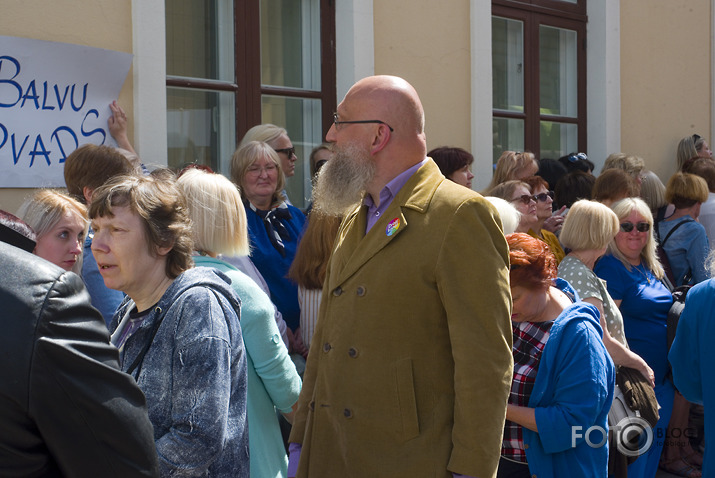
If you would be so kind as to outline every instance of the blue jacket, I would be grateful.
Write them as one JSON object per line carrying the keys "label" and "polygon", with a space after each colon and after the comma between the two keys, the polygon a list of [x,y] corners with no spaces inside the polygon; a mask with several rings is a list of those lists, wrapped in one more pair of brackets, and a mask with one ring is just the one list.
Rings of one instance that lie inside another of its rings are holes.
{"label": "blue jacket", "polygon": [[[239,323],[240,301],[233,291],[226,276],[213,269],[200,267],[188,270],[177,277],[138,329],[124,344],[121,368],[126,373],[151,339],[152,330],[158,330],[141,363],[131,372],[146,397],[149,416],[154,428],[154,436],[162,476],[249,477],[248,430],[246,416],[247,379],[246,356]],[[117,310],[110,326],[111,331],[116,330],[119,320],[135,305],[128,297]]]}
{"label": "blue jacket", "polygon": [[[676,336],[668,355],[672,368],[675,385],[687,400],[703,404],[706,410],[711,410],[715,405],[715,380],[712,380],[712,339],[715,335],[715,279],[710,279],[695,286],[688,292],[685,305],[678,324]],[[714,472],[713,453],[711,447],[706,447],[703,468],[703,476],[712,476]],[[705,417],[705,434],[711,437],[715,435],[715,414],[707,413]]]}
{"label": "blue jacket", "polygon": [[[607,434],[607,417],[613,398],[615,379],[615,368],[602,342],[602,330],[599,324],[599,314],[596,308],[588,304],[578,302],[565,309],[556,320],[551,329],[549,338],[542,354],[533,390],[529,402],[529,407],[534,408],[538,433],[524,428],[524,442],[529,468],[532,475],[542,477],[603,477],[607,476],[608,454],[607,442],[600,447],[590,447],[584,438],[590,426],[598,426]],[[591,442],[599,443],[606,435],[595,429],[589,436]],[[572,437],[575,437],[576,447],[572,447]]]}
{"label": "blue jacket", "polygon": [[676,220],[662,221],[658,223],[660,238],[664,239],[671,230],[678,224],[690,218],[691,222],[687,222],[678,228],[667,240],[664,247],[677,286],[683,285],[683,278],[690,270],[691,276],[690,284],[697,284],[709,278],[709,274],[705,266],[710,249],[707,235],[704,227],[690,216],[686,215]]}
{"label": "blue jacket", "polygon": [[272,244],[264,225],[263,220],[247,203],[245,207],[251,250],[251,259],[267,283],[270,291],[270,298],[282,315],[286,323],[292,331],[300,326],[300,307],[298,302],[297,287],[296,283],[287,278],[288,271],[293,261],[305,223],[305,215],[297,208],[288,204],[288,209],[291,215],[290,219],[282,221],[290,235],[290,239],[284,240],[285,256],[281,255]]}

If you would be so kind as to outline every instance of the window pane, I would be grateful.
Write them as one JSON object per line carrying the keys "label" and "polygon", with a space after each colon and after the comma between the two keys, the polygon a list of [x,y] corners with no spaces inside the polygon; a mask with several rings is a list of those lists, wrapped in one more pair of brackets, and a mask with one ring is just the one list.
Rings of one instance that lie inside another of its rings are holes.
{"label": "window pane", "polygon": [[233,65],[234,59],[233,11],[232,2],[222,1],[167,0],[165,4],[166,12],[166,47],[167,75],[230,81],[235,81]]}
{"label": "window pane", "polygon": [[265,95],[262,98],[262,113],[263,123],[271,123],[285,128],[296,151],[298,159],[296,163],[295,175],[286,181],[286,189],[291,202],[297,207],[302,208],[306,207],[310,201],[311,191],[311,182],[309,156],[313,148],[323,142],[321,123],[321,100],[312,99],[290,98]]}
{"label": "window pane", "polygon": [[578,151],[578,128],[576,124],[570,124],[542,121],[540,124],[540,130],[541,158],[549,158],[556,159],[569,153]]}
{"label": "window pane", "polygon": [[524,151],[524,121],[520,119],[500,118],[493,118],[493,135],[494,139],[493,148],[493,163],[495,165],[502,152],[507,150],[520,151]]}
{"label": "window pane", "polygon": [[574,117],[578,116],[577,105],[577,36],[576,31],[541,25],[539,32],[540,98],[540,108],[541,114],[556,115]]}
{"label": "window pane", "polygon": [[263,85],[320,90],[320,0],[287,1],[283,0],[261,0],[261,81]]}
{"label": "window pane", "polygon": [[524,83],[523,22],[495,16],[492,20],[492,39],[493,59],[492,63],[493,75],[493,109],[524,112]]}
{"label": "window pane", "polygon": [[234,94],[225,92],[217,92],[167,87],[167,94],[168,164],[170,168],[180,169],[191,163],[203,164],[211,167],[214,171],[229,175],[230,158],[236,143],[234,113],[235,109]]}

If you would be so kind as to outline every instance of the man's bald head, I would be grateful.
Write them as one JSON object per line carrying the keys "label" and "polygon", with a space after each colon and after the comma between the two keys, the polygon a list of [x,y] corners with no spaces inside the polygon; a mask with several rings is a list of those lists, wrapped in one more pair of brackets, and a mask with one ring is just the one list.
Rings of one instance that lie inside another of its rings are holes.
{"label": "man's bald head", "polygon": [[[356,113],[362,116],[368,115],[372,118],[381,120],[388,124],[397,132],[424,135],[424,113],[422,105],[416,90],[405,80],[396,76],[380,75],[365,78],[359,81],[350,89],[345,97],[343,104],[350,110],[355,109]],[[351,111],[350,115],[355,116]]]}

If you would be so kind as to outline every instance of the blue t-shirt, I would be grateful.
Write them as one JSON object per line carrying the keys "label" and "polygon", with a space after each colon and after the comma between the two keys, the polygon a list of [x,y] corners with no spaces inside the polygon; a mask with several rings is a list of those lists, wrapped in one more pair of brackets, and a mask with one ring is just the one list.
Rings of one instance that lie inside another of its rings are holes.
{"label": "blue t-shirt", "polygon": [[661,240],[666,238],[667,234],[678,224],[684,221],[691,220],[678,227],[665,242],[664,248],[677,286],[683,285],[683,278],[690,270],[691,276],[690,284],[696,284],[709,278],[705,265],[709,250],[709,241],[704,227],[688,215],[675,220],[658,222],[658,229]]}
{"label": "blue t-shirt", "polygon": [[619,307],[622,314],[626,339],[632,351],[642,357],[654,371],[656,385],[663,383],[668,372],[667,355],[667,315],[673,301],[671,293],[653,273],[642,264],[638,266],[631,266],[630,272],[620,260],[610,255],[606,255],[599,260],[594,268],[594,272],[607,282],[607,289],[613,299],[622,301]]}
{"label": "blue t-shirt", "polygon": [[305,222],[305,217],[299,209],[291,205],[287,206],[292,218],[281,221],[289,233],[289,238],[283,241],[285,249],[285,255],[281,254],[271,242],[262,218],[246,203],[245,208],[247,219],[249,236],[251,247],[251,259],[265,280],[269,288],[272,301],[281,313],[286,323],[292,331],[300,326],[300,308],[298,300],[297,284],[286,277],[293,261]]}

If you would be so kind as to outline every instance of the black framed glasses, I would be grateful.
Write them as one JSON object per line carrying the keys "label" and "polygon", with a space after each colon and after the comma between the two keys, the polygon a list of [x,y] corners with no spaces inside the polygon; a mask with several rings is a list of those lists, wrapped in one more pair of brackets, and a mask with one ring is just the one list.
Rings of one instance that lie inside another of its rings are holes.
{"label": "black framed glasses", "polygon": [[626,222],[619,224],[622,231],[627,233],[632,231],[635,227],[638,232],[646,232],[650,230],[650,224],[646,222],[639,222],[635,225],[631,222]]}
{"label": "black framed glasses", "polygon": [[693,134],[692,137],[694,143],[697,143],[698,140],[701,139],[701,136],[697,134]]}
{"label": "black framed glasses", "polygon": [[547,192],[541,193],[533,196],[536,201],[539,202],[546,202],[549,197],[552,201],[554,198],[554,193],[553,191],[549,191]]}
{"label": "black framed glasses", "polygon": [[278,153],[284,153],[289,157],[287,158],[291,158],[295,156],[295,147],[289,147],[291,148],[273,149]]}
{"label": "black framed glasses", "polygon": [[524,205],[528,204],[532,201],[536,202],[536,197],[531,195],[522,195],[513,199],[509,202],[516,202],[521,201]]}
{"label": "black framed glasses", "polygon": [[391,132],[394,132],[394,129],[390,125],[383,121],[379,120],[363,120],[341,121],[338,118],[338,113],[333,113],[334,120],[334,124],[337,130],[339,125],[346,124],[368,124],[372,123],[377,124],[382,124],[388,127]]}

